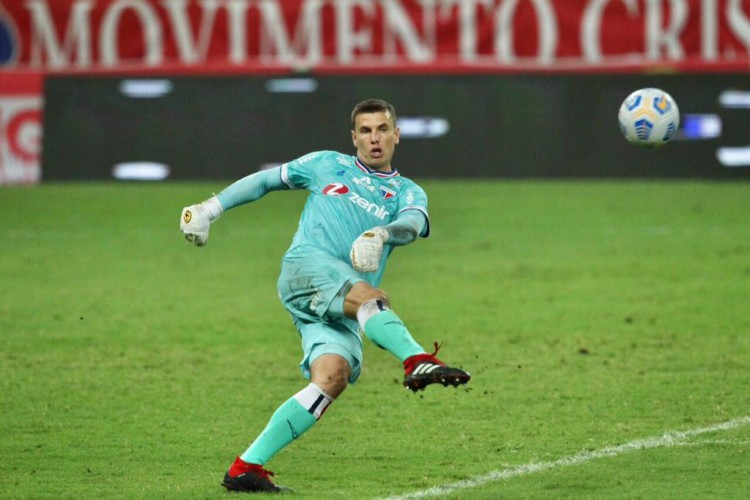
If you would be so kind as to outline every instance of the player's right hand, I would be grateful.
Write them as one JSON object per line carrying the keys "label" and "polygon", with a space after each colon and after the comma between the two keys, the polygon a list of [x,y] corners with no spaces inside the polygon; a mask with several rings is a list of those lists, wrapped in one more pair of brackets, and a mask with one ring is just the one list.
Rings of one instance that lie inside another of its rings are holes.
{"label": "player's right hand", "polygon": [[187,240],[199,247],[206,245],[208,239],[210,226],[211,222],[207,212],[202,204],[198,204],[183,208],[180,223],[180,229]]}

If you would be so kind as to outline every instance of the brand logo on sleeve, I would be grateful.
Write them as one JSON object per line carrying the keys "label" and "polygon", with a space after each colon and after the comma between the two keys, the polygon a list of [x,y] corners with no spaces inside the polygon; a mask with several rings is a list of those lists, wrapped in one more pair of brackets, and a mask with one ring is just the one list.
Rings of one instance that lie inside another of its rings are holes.
{"label": "brand logo on sleeve", "polygon": [[341,183],[336,182],[328,185],[321,191],[323,195],[330,196],[336,196],[345,194],[349,192],[349,188],[345,185]]}

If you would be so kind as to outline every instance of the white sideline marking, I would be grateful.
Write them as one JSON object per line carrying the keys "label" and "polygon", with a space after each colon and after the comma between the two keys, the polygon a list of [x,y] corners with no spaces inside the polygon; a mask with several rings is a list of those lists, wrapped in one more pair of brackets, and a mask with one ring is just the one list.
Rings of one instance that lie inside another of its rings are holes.
{"label": "white sideline marking", "polygon": [[530,463],[506,469],[493,471],[476,477],[403,495],[387,497],[387,500],[402,500],[444,495],[459,490],[478,487],[490,483],[544,471],[560,467],[576,465],[597,459],[617,456],[631,451],[683,445],[685,440],[695,436],[712,432],[725,431],[745,426],[750,425],[750,416],[745,416],[711,426],[684,431],[669,431],[660,436],[636,440],[618,446],[608,447],[599,450],[585,451],[553,461],[547,462]]}

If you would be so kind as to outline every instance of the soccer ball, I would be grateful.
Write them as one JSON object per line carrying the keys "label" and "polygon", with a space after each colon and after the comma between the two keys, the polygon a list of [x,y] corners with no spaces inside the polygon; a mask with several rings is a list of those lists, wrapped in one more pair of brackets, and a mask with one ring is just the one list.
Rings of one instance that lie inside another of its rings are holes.
{"label": "soccer ball", "polygon": [[660,147],[672,139],[677,131],[680,117],[677,105],[671,96],[662,90],[655,88],[644,88],[631,93],[624,101],[619,109],[618,118],[621,130],[626,140],[631,143],[643,147],[655,148]]}

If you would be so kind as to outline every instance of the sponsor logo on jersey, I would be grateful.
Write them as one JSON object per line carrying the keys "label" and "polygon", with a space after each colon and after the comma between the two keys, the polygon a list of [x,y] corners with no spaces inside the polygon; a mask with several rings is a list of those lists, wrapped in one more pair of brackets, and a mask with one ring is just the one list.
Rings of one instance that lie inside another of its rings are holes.
{"label": "sponsor logo on jersey", "polygon": [[328,185],[321,191],[323,195],[330,196],[336,196],[345,194],[349,192],[349,188],[345,185],[341,183],[335,182]]}
{"label": "sponsor logo on jersey", "polygon": [[397,195],[397,191],[391,189],[384,186],[380,186],[379,191],[385,201],[386,200],[391,199]]}
{"label": "sponsor logo on jersey", "polygon": [[364,188],[371,192],[375,193],[376,189],[372,182],[372,181],[368,176],[364,176],[360,178],[353,178],[352,181],[359,186]]}
{"label": "sponsor logo on jersey", "polygon": [[384,206],[369,201],[356,193],[352,192],[348,199],[357,206],[363,209],[367,212],[370,213],[381,220],[384,220],[390,213],[386,210]]}

